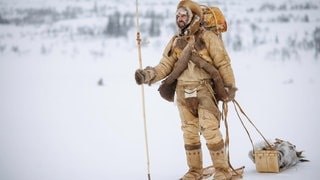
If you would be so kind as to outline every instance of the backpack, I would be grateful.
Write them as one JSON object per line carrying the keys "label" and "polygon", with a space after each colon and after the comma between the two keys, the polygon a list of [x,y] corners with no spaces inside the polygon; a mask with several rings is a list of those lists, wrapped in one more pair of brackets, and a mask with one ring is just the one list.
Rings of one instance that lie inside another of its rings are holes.
{"label": "backpack", "polygon": [[203,13],[203,18],[202,25],[205,29],[210,30],[212,30],[217,33],[226,32],[227,30],[227,23],[225,18],[223,14],[219,8],[217,7],[211,7],[203,5],[201,5],[201,6]]}

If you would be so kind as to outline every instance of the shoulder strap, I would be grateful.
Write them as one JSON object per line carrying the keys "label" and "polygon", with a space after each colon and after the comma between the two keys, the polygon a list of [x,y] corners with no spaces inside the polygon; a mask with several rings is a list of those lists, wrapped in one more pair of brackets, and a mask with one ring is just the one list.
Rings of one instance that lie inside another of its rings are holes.
{"label": "shoulder strap", "polygon": [[199,68],[204,69],[211,77],[214,82],[214,87],[215,87],[214,91],[216,92],[219,99],[224,100],[228,99],[228,94],[225,89],[223,81],[219,72],[213,65],[209,63],[201,57],[195,52],[193,52],[191,57],[191,61],[196,64]]}

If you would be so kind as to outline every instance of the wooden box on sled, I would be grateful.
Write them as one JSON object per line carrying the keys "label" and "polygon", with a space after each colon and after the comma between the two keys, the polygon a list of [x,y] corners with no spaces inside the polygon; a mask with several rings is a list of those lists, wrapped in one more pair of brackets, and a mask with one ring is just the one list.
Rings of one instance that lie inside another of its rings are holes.
{"label": "wooden box on sled", "polygon": [[280,172],[279,161],[279,151],[275,150],[257,150],[259,151],[255,151],[255,159],[256,171],[259,172],[278,173]]}

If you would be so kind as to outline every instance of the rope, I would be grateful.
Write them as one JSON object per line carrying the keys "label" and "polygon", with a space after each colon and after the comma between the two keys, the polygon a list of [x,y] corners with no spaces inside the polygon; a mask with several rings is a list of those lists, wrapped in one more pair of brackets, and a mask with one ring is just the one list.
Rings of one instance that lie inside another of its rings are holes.
{"label": "rope", "polygon": [[[241,117],[239,111],[243,114],[250,123],[260,135],[264,140],[270,149],[273,149],[271,145],[263,135],[261,132],[254,124],[246,114],[239,104],[236,100],[232,100],[236,112],[238,117],[248,136],[252,145],[253,153],[255,152],[253,141],[250,134]],[[227,155],[229,165],[233,172],[239,175],[237,171],[233,168],[230,161],[229,146],[230,141],[229,136],[229,131],[227,119],[228,110],[228,106],[227,102],[223,102],[222,107],[222,120],[223,120],[225,124],[226,134],[225,143],[225,147]]]}
{"label": "rope", "polygon": [[237,108],[236,109],[236,104],[233,102],[235,110],[240,121],[248,136],[250,140],[252,147],[254,153],[254,148],[253,141],[248,130],[245,125],[241,117],[240,116],[240,115]]}
{"label": "rope", "polygon": [[[145,145],[146,150],[147,162],[147,172],[148,180],[151,180],[150,171],[150,166],[149,149],[148,141],[147,128],[146,114],[145,107],[145,99],[144,90],[144,86],[145,85],[141,84],[142,109],[144,126]],[[142,65],[141,46],[141,39],[140,34],[139,19],[138,0],[136,0],[136,26],[137,32],[136,37],[138,49],[139,67],[141,69],[142,69]]]}
{"label": "rope", "polygon": [[253,147],[253,153],[254,151],[254,147],[252,139],[250,135],[241,118],[238,112],[237,107],[238,107],[240,111],[246,118],[255,129],[260,135],[264,140],[267,145],[268,145],[270,149],[273,149],[272,145],[271,145],[263,135],[261,132],[250,119],[243,110],[240,105],[236,100],[231,101],[233,102],[235,109],[240,120],[248,135],[250,140]]}
{"label": "rope", "polygon": [[225,144],[225,150],[227,154],[227,157],[229,166],[233,172],[237,175],[240,175],[233,167],[231,164],[230,159],[229,146],[230,142],[229,135],[229,131],[227,119],[228,110],[228,106],[227,102],[223,102],[222,107],[222,120],[224,121],[226,133]]}

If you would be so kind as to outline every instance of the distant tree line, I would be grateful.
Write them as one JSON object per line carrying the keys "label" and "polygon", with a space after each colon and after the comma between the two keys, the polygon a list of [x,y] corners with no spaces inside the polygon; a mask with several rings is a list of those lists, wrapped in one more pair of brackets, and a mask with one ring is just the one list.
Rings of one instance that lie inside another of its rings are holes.
{"label": "distant tree line", "polygon": [[[119,10],[115,10],[112,14],[106,15],[100,12],[98,8],[96,2],[90,11],[91,12],[85,12],[84,8],[76,7],[71,7],[69,6],[60,12],[53,8],[37,8],[15,9],[15,16],[11,18],[5,18],[0,13],[0,24],[30,25],[38,25],[50,23],[54,23],[60,21],[66,20],[79,19],[85,16],[85,14],[91,13],[91,15],[95,14],[100,17],[104,17],[107,19],[107,23],[101,31],[103,35],[110,37],[127,37],[129,31],[135,28],[135,13],[129,12],[120,12]],[[147,34],[152,37],[160,36],[161,32],[161,23],[163,22],[164,18],[162,14],[156,14],[154,11],[150,10],[141,15],[141,31]],[[90,29],[90,27],[85,28],[79,28],[80,34],[84,32],[86,34],[90,34],[83,30],[86,29]],[[103,7],[101,11],[104,11]]]}
{"label": "distant tree line", "polygon": [[12,18],[4,18],[0,13],[0,24],[5,24],[26,25],[36,25],[48,23],[52,23],[63,20],[70,19],[74,19],[78,17],[79,17],[79,15],[83,14],[83,10],[81,8],[77,7],[67,7],[67,8],[62,11],[63,12],[59,12],[55,9],[51,8],[32,8],[20,9],[16,9],[15,14],[16,12],[16,16]]}
{"label": "distant tree line", "polygon": [[[104,34],[110,37],[125,37],[127,36],[129,31],[136,27],[136,21],[135,17],[136,18],[134,13],[128,13],[128,12],[123,14],[119,11],[115,11],[114,13],[108,16],[108,22],[104,30]],[[141,31],[145,33],[149,33],[147,34],[152,37],[160,36],[161,34],[161,22],[162,22],[164,18],[161,14],[157,14],[153,11],[147,11],[146,14],[141,16],[142,21],[143,20],[147,22],[141,22],[141,27],[142,27]]]}

